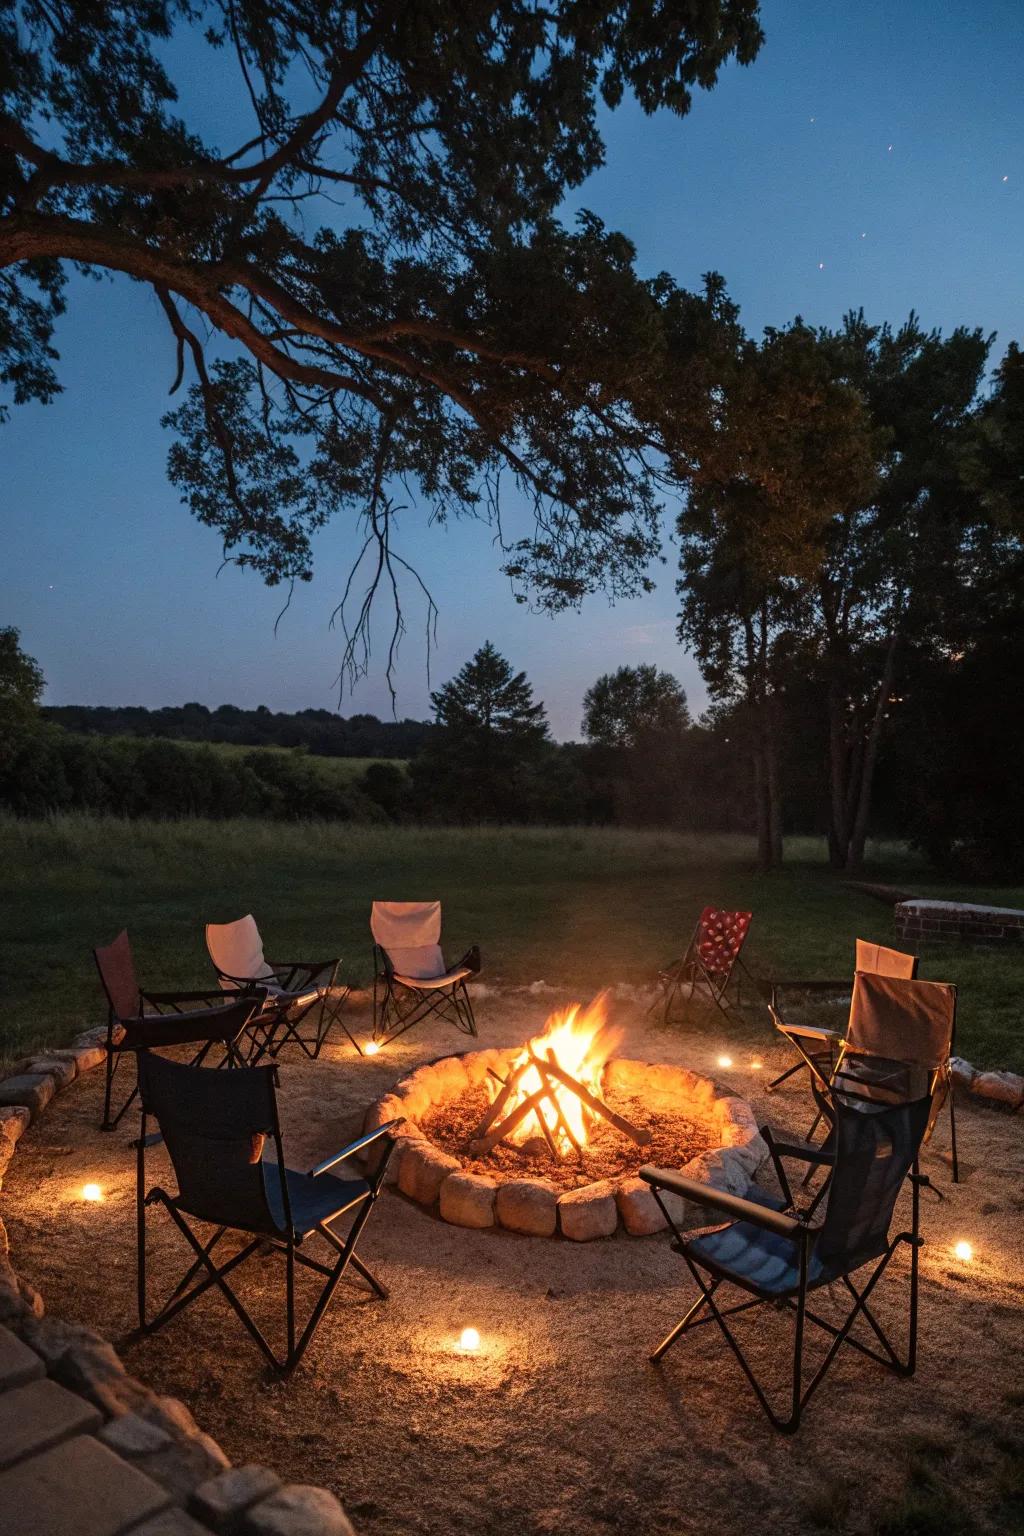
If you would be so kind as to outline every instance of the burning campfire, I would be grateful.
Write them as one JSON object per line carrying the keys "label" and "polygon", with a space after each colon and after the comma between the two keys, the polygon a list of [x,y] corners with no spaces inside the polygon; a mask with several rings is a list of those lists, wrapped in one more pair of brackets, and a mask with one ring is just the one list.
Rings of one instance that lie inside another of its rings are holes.
{"label": "burning campfire", "polygon": [[607,1106],[601,1096],[603,1068],[620,1041],[620,1032],[607,1024],[606,993],[601,994],[586,1008],[577,1003],[550,1016],[542,1033],[529,1041],[504,1078],[490,1072],[491,1104],[469,1149],[476,1155],[484,1155],[504,1140],[522,1146],[540,1133],[553,1156],[581,1155],[595,1120],[601,1118],[642,1147],[651,1141],[650,1131],[639,1129]]}

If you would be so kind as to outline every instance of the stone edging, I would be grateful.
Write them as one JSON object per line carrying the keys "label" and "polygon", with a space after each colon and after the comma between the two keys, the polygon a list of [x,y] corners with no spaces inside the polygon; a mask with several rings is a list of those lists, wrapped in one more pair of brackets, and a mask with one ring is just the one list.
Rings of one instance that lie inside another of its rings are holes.
{"label": "stone edging", "polygon": [[[255,1464],[232,1466],[218,1443],[202,1431],[181,1400],[159,1395],[128,1374],[112,1345],[93,1329],[45,1315],[42,1297],[13,1268],[5,1225],[0,1218],[0,1422],[19,1426],[13,1462],[5,1457],[0,1475],[0,1527],[13,1533],[42,1531],[90,1536],[94,1530],[129,1532],[136,1536],[209,1536],[210,1531],[238,1536],[354,1536],[353,1528],[334,1494],[313,1485],[285,1484],[271,1469]],[[105,1062],[105,1027],[80,1035],[69,1049],[42,1052],[17,1064],[12,1075],[0,1081],[0,1188],[20,1137],[58,1091]]]}
{"label": "stone edging", "polygon": [[[648,1185],[637,1176],[601,1181],[561,1194],[545,1178],[525,1177],[501,1183],[487,1176],[464,1172],[458,1159],[433,1146],[417,1123],[433,1103],[483,1082],[489,1069],[504,1073],[522,1048],[487,1049],[444,1058],[415,1070],[367,1108],[363,1133],[396,1118],[406,1121],[388,1171],[388,1181],[414,1201],[434,1210],[448,1223],[481,1230],[498,1227],[533,1236],[561,1236],[579,1242],[614,1235],[620,1225],[629,1236],[643,1236],[663,1230],[668,1224]],[[705,1119],[710,1111],[721,1132],[721,1146],[696,1155],[679,1172],[727,1192],[744,1195],[768,1154],[750,1105],[736,1096],[721,1094],[712,1080],[682,1067],[614,1058],[606,1066],[609,1083],[628,1092],[642,1085],[648,1097],[661,1097],[674,1104],[690,1099]],[[665,1199],[677,1224],[695,1226],[712,1219],[703,1207],[669,1194]]]}
{"label": "stone edging", "polygon": [[968,943],[988,944],[1024,941],[1024,910],[951,900],[913,898],[901,901],[894,907],[894,922],[896,933],[902,940],[961,941]]}
{"label": "stone edging", "polygon": [[954,1083],[963,1090],[989,1103],[999,1103],[1005,1105],[1013,1112],[1024,1112],[1024,1076],[1008,1071],[979,1071],[963,1058],[955,1057],[951,1059],[951,1073]]}

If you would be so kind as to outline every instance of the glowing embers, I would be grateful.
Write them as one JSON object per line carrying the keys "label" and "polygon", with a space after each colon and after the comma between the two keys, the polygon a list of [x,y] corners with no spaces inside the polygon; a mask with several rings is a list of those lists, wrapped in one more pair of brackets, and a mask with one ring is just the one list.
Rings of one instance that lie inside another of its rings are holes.
{"label": "glowing embers", "polygon": [[586,1008],[577,1003],[550,1016],[542,1034],[530,1040],[503,1079],[492,1070],[493,1098],[470,1149],[476,1155],[486,1154],[504,1140],[523,1146],[539,1132],[553,1156],[581,1154],[596,1119],[601,1118],[640,1146],[651,1142],[651,1132],[636,1127],[605,1104],[601,1096],[603,1068],[619,1041],[619,1032],[608,1027],[604,992]]}

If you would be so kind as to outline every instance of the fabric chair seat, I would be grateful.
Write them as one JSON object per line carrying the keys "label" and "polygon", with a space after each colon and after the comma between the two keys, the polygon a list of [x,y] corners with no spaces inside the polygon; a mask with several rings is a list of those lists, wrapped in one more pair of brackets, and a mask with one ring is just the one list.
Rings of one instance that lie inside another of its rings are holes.
{"label": "fabric chair seat", "polygon": [[393,980],[402,985],[417,990],[431,990],[449,987],[458,983],[473,974],[469,968],[464,966],[458,966],[441,975],[426,977],[414,977],[395,971]]}
{"label": "fabric chair seat", "polygon": [[[753,1289],[762,1294],[780,1297],[798,1292],[800,1282],[798,1250],[793,1240],[764,1230],[749,1222],[739,1221],[687,1242],[686,1249],[691,1258],[722,1277],[746,1289]],[[812,1251],[808,1265],[808,1282],[812,1286],[823,1282],[823,1267]],[[766,1199],[757,1203],[770,1204]]]}
{"label": "fabric chair seat", "polygon": [[223,1007],[216,1005],[207,1008],[161,1014],[156,1012],[145,1013],[142,1018],[120,1021],[125,1029],[124,1045],[129,1048],[138,1047],[145,1048],[191,1044],[197,1040],[197,1030],[207,1025],[211,1038],[219,1038],[217,1024],[223,1014],[225,1030],[233,1036],[238,1033],[237,1027],[232,1028],[228,1022],[234,1013],[233,1006]]}
{"label": "fabric chair seat", "polygon": [[[297,1237],[303,1237],[323,1223],[342,1213],[370,1193],[370,1185],[362,1178],[341,1179],[327,1172],[317,1177],[286,1168],[285,1172],[293,1229]],[[279,1229],[284,1231],[286,1226],[279,1179],[273,1164],[268,1164],[266,1183],[267,1201]]]}

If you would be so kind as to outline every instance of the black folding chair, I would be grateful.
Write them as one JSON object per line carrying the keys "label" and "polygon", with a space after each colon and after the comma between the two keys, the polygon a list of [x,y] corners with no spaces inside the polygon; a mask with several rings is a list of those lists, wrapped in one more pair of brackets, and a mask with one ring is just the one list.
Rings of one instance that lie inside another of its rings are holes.
{"label": "black folding chair", "polygon": [[[775,1027],[797,1053],[799,1059],[766,1085],[766,1091],[772,1091],[796,1074],[808,1068],[812,1077],[829,1078],[836,1064],[844,1033],[832,1027],[809,1024],[782,1010],[786,993],[805,998],[838,1000],[852,995],[853,978],[846,980],[775,980],[771,985],[769,1008]],[[917,978],[918,957],[858,937],[855,942],[855,971],[908,979]]]}
{"label": "black folding chair", "polygon": [[[255,1064],[265,1053],[274,1057],[289,1043],[297,1044],[309,1058],[317,1059],[333,1024],[338,1023],[360,1056],[363,1050],[345,1023],[343,1010],[351,989],[337,983],[340,958],[316,961],[272,961],[265,958],[263,944],[255,919],[251,914],[225,924],[207,923],[205,932],[208,951],[222,987],[228,991],[261,986],[267,995],[259,1021],[264,1034],[262,1045],[250,1064]],[[307,1017],[316,1021],[311,1035],[300,1032],[300,1026]]]}
{"label": "black folding chair", "polygon": [[[827,1207],[822,1221],[814,1223],[796,1206],[784,1169],[784,1159],[815,1160],[820,1150],[768,1139],[782,1190],[778,1198],[763,1190],[758,1199],[736,1197],[671,1171],[645,1166],[639,1173],[651,1187],[673,1233],[673,1249],[683,1257],[699,1291],[695,1302],[649,1357],[656,1363],[685,1334],[710,1322],[716,1323],[770,1422],[782,1432],[794,1432],[808,1403],[844,1344],[902,1376],[912,1376],[916,1365],[918,1312],[919,1190],[930,1181],[918,1171],[917,1158],[932,1108],[931,1097],[883,1107],[838,1094],[834,1103],[834,1144]],[[788,1411],[776,1411],[748,1361],[730,1319],[769,1304],[793,1313],[792,1359],[788,1377]],[[904,1243],[910,1247],[908,1342],[905,1357],[899,1356],[869,1303],[895,1252]],[[721,1213],[727,1225],[687,1236],[677,1225],[663,1196],[672,1193]],[[809,1298],[828,1286],[841,1286],[853,1303],[846,1315],[831,1320],[809,1306]],[[804,1386],[804,1334],[809,1323],[831,1340],[809,1382]],[[889,1237],[895,1203],[909,1172],[912,1188],[911,1229]],[[734,1286],[749,1298],[723,1308],[717,1294],[722,1285]],[[867,1279],[855,1285],[851,1276],[871,1265]],[[870,1331],[870,1340],[853,1335],[859,1321]]]}
{"label": "black folding chair", "polygon": [[[139,987],[128,933],[123,929],[109,945],[95,947],[93,954],[108,1003],[103,1131],[112,1131],[138,1095],[134,1085],[115,1116],[110,1117],[114,1080],[124,1056],[162,1047],[200,1046],[192,1062],[199,1065],[216,1045],[225,1049],[220,1065],[241,1065],[245,1054],[241,1038],[263,1006],[264,993],[259,990],[232,996],[221,990],[143,992]],[[200,1003],[207,1006],[186,1009],[185,1005]]]}
{"label": "black folding chair", "polygon": [[432,1016],[451,1023],[462,1032],[475,1037],[477,1032],[474,1013],[466,981],[481,972],[480,950],[474,945],[455,966],[448,966],[441,949],[441,902],[406,903],[374,901],[371,912],[371,929],[374,939],[374,1040],[387,1045],[423,1020]]}
{"label": "black folding chair", "polygon": [[[353,1268],[379,1298],[386,1299],[386,1290],[355,1251],[380,1190],[395,1142],[393,1132],[400,1122],[392,1121],[356,1141],[304,1174],[290,1169],[285,1164],[276,1099],[276,1067],[260,1066],[220,1074],[147,1055],[138,1061],[143,1117],[137,1147],[138,1289],[139,1334],[151,1334],[215,1286],[276,1371],[288,1376],[300,1362],[341,1280]],[[285,1353],[276,1353],[227,1278],[253,1255],[273,1252],[285,1256]],[[160,1203],[188,1244],[195,1258],[164,1306],[147,1318],[146,1209]],[[145,1151],[162,1139],[175,1171],[178,1193],[171,1195],[158,1185],[146,1190]],[[300,1334],[296,1326],[295,1265],[324,1276],[324,1284]],[[330,1171],[374,1145],[380,1147],[377,1163],[366,1175],[347,1169],[343,1178]],[[228,1231],[246,1233],[250,1240],[218,1265],[214,1253]],[[330,1264],[299,1250],[316,1233],[334,1252]],[[346,1215],[352,1220],[346,1237],[336,1234],[333,1224]],[[194,1229],[195,1221],[216,1229],[204,1242]],[[159,1135],[146,1134],[149,1116],[159,1125]],[[264,1156],[271,1141],[276,1159]]]}

